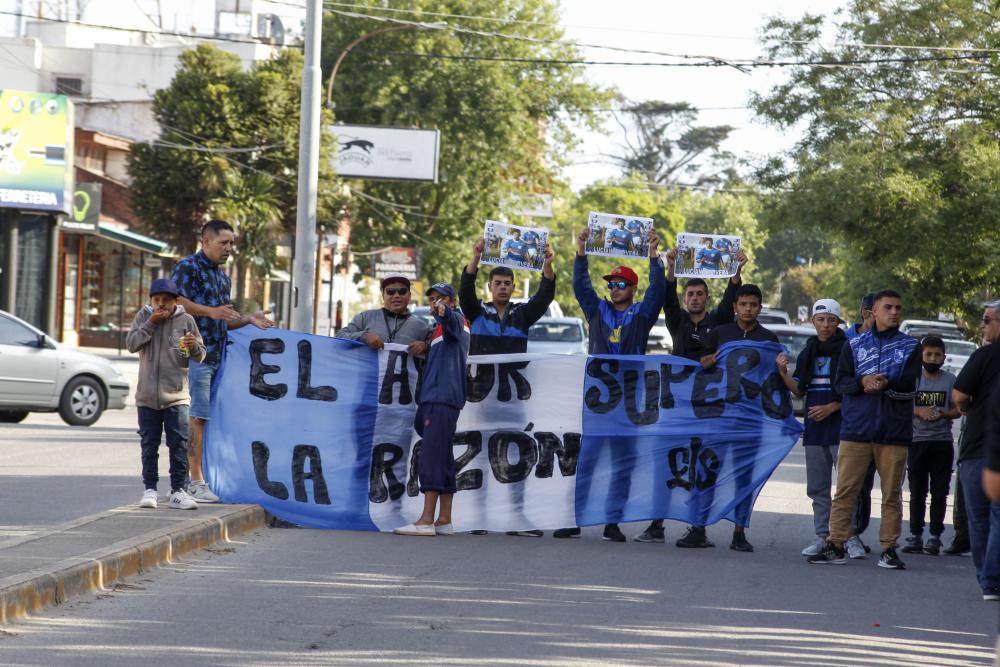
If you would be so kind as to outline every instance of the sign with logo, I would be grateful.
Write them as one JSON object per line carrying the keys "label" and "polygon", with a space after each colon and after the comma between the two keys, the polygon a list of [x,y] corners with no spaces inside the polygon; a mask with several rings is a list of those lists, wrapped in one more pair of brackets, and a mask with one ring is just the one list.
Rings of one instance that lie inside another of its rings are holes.
{"label": "sign with logo", "polygon": [[0,91],[0,207],[52,211],[70,213],[72,199],[73,171],[73,105],[66,96],[4,89]]}
{"label": "sign with logo", "polygon": [[393,247],[382,249],[374,255],[373,270],[377,281],[389,276],[404,276],[412,281],[418,280],[420,270],[420,251],[414,248]]}
{"label": "sign with logo", "polygon": [[87,182],[78,184],[73,193],[72,208],[69,216],[63,219],[60,226],[63,230],[88,233],[97,233],[102,200],[102,184],[98,183]]}
{"label": "sign with logo", "polygon": [[554,214],[553,209],[553,195],[546,193],[535,193],[528,195],[522,195],[515,197],[511,197],[509,212],[514,215],[519,215],[527,217],[552,218]]}
{"label": "sign with logo", "polygon": [[332,165],[339,176],[376,179],[429,181],[437,183],[440,135],[438,130],[414,129],[351,125],[336,125],[329,127],[337,141],[336,153]]}

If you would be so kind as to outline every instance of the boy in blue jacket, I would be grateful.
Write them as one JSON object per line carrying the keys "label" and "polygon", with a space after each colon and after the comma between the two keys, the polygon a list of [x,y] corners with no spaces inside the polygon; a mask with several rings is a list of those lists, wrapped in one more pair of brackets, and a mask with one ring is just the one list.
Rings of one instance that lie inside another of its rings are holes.
{"label": "boy in blue jacket", "polygon": [[[420,489],[424,496],[424,509],[420,517],[413,523],[394,530],[395,534],[421,536],[453,535],[451,514],[453,497],[456,490],[456,472],[452,444],[460,412],[466,401],[466,363],[470,338],[468,323],[460,311],[455,309],[455,292],[451,285],[437,282],[427,291],[436,325],[431,339],[419,397],[419,405],[415,420],[415,429],[422,439],[418,465]],[[435,513],[440,498],[440,510],[435,521]]]}

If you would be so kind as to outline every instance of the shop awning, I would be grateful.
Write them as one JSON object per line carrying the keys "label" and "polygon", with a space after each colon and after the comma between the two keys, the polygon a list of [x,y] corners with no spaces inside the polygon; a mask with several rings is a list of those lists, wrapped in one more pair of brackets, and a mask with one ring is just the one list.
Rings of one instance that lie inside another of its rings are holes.
{"label": "shop awning", "polygon": [[167,243],[130,231],[126,230],[104,223],[99,223],[98,228],[98,235],[143,251],[159,255],[165,252],[168,247]]}
{"label": "shop awning", "polygon": [[291,282],[291,276],[288,272],[278,269],[271,268],[269,279],[273,282]]}

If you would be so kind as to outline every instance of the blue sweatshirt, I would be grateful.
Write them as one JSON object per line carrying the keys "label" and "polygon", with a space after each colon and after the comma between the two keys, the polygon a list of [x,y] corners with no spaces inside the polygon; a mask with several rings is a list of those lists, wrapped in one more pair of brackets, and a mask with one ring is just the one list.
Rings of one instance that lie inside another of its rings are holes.
{"label": "blue sweatshirt", "polygon": [[466,401],[466,365],[470,339],[469,325],[459,310],[447,308],[443,318],[435,314],[436,326],[432,335],[420,391],[420,403],[440,403],[462,410]]}
{"label": "blue sweatshirt", "polygon": [[[914,398],[921,371],[922,353],[920,342],[894,328],[878,332],[874,328],[852,339],[842,348],[836,375],[835,389],[843,396],[841,411],[842,419],[840,439],[844,441],[899,445],[911,445]],[[862,376],[884,373],[889,385],[882,391],[872,394],[865,393],[861,381]]]}
{"label": "blue sweatshirt", "polygon": [[663,263],[657,258],[650,260],[649,285],[640,303],[634,303],[624,311],[617,311],[609,301],[600,298],[593,288],[589,274],[589,264],[586,256],[577,255],[574,262],[573,283],[574,292],[589,326],[589,354],[642,355],[646,353],[649,332],[656,323],[664,297],[666,284]]}

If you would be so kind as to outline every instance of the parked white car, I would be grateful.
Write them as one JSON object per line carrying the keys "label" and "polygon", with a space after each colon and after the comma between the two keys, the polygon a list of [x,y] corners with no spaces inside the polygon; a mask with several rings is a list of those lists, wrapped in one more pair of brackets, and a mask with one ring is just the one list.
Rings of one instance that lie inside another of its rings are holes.
{"label": "parked white car", "polygon": [[581,318],[565,317],[556,318],[544,317],[529,328],[527,351],[531,353],[578,354],[588,354],[588,343]]}
{"label": "parked white car", "polygon": [[978,349],[976,343],[970,341],[945,338],[946,354],[943,369],[949,371],[956,375],[960,372],[968,360],[972,353]]}
{"label": "parked white car", "polygon": [[964,338],[963,331],[953,322],[938,320],[929,320],[909,319],[901,322],[899,329],[901,332],[919,339],[929,335],[935,335],[947,341],[953,339],[958,339],[960,340]]}
{"label": "parked white car", "polygon": [[57,412],[68,425],[89,426],[96,422],[105,409],[124,409],[130,386],[121,373],[109,360],[60,345],[36,328],[6,312],[0,310],[0,422],[15,423],[22,421],[30,412]]}
{"label": "parked white car", "polygon": [[656,323],[650,331],[647,344],[647,354],[670,354],[673,348],[672,337],[666,324],[665,315],[661,314]]}
{"label": "parked white car", "polygon": [[[768,324],[764,326],[775,333],[779,340],[788,350],[789,363],[788,368],[790,374],[794,375],[798,355],[804,349],[808,339],[816,334],[814,326],[785,325],[777,324]],[[792,401],[795,414],[802,414],[804,409],[804,400],[793,396]]]}

